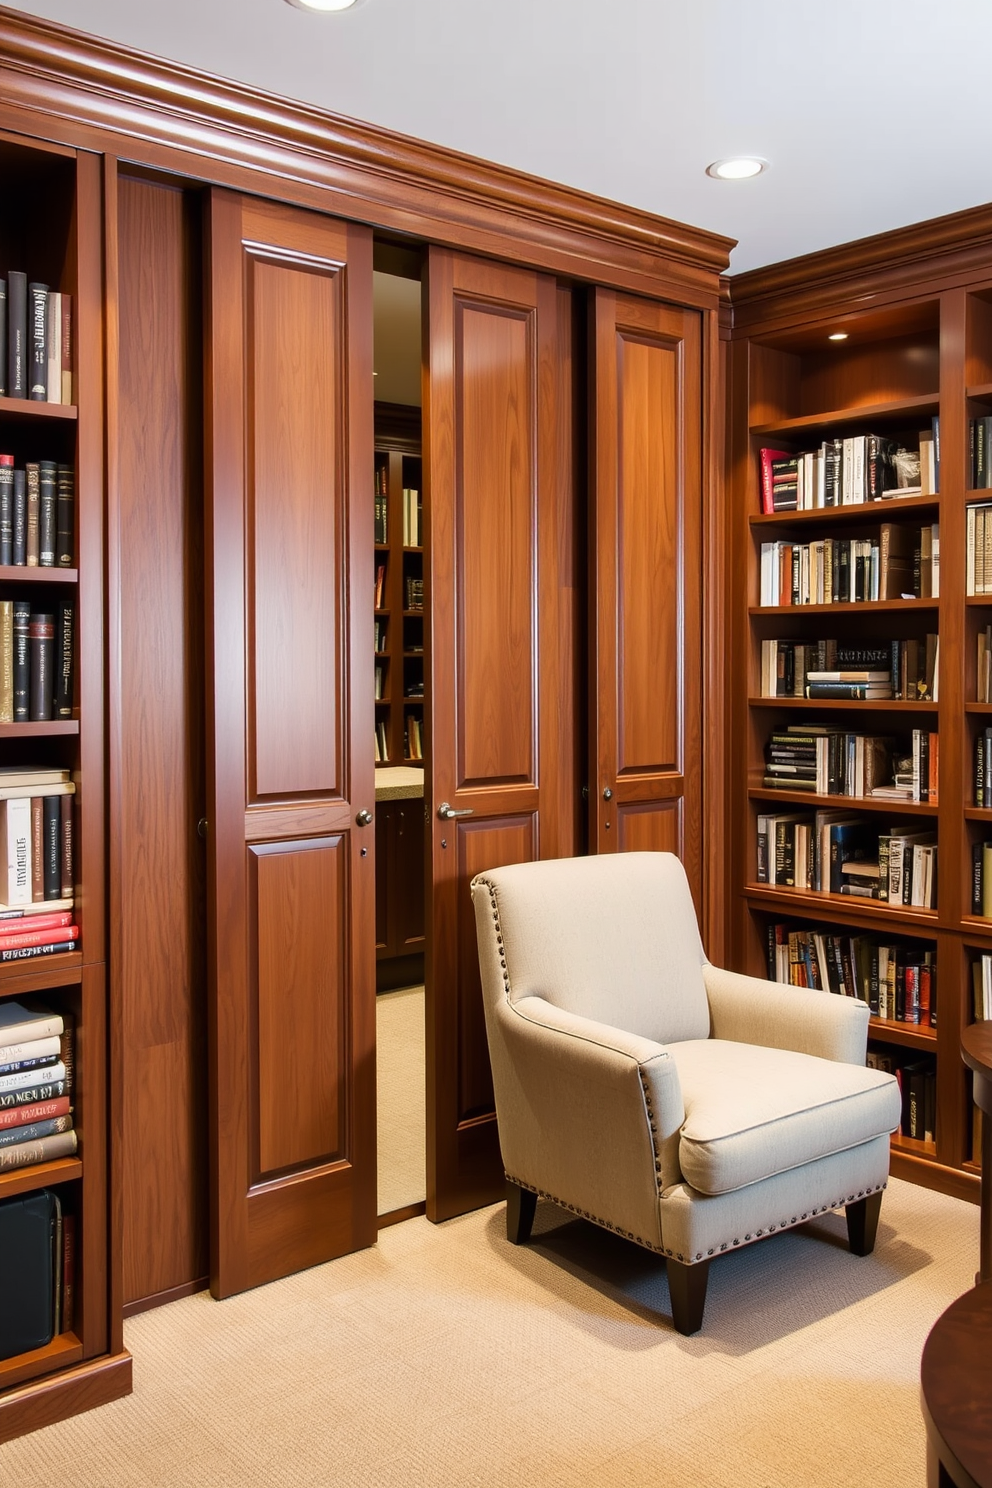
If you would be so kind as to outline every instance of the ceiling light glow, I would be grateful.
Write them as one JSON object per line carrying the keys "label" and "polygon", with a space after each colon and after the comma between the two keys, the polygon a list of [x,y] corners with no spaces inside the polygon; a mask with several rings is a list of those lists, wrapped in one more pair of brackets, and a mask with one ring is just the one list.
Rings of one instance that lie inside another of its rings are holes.
{"label": "ceiling light glow", "polygon": [[715,161],[706,168],[706,173],[712,177],[723,180],[734,180],[749,179],[763,172],[767,167],[767,161],[759,157],[737,157]]}
{"label": "ceiling light glow", "polygon": [[839,342],[848,339],[848,333],[844,332],[836,332],[830,334],[827,338],[831,341]]}
{"label": "ceiling light glow", "polygon": [[358,0],[287,0],[288,3],[299,9],[320,12],[336,12],[345,10],[354,6]]}

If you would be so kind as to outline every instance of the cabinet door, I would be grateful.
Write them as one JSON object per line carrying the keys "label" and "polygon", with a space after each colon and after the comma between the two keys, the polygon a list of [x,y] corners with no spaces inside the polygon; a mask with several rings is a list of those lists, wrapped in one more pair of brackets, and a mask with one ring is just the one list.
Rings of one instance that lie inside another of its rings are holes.
{"label": "cabinet door", "polygon": [[589,830],[591,852],[667,850],[682,857],[699,908],[702,872],[701,813],[701,392],[700,319],[698,313],[599,289],[593,295],[590,337],[592,411],[590,571],[590,760],[593,767]]}
{"label": "cabinet door", "polygon": [[217,190],[210,202],[207,331],[207,588],[208,840],[212,1193],[211,1289],[222,1297],[375,1241],[374,830],[355,824],[359,811],[374,811],[372,650],[373,496],[371,240],[368,230]]}
{"label": "cabinet door", "polygon": [[429,655],[431,683],[427,783],[429,881],[432,885],[432,919],[427,949],[428,1216],[438,1220],[500,1198],[503,1184],[469,883],[477,872],[497,866],[575,851],[567,826],[568,792],[560,787],[570,754],[561,737],[562,696],[573,687],[574,656],[565,641],[573,600],[567,553],[571,495],[558,448],[563,407],[557,285],[546,276],[432,249],[429,258],[429,360],[424,422],[429,521]]}

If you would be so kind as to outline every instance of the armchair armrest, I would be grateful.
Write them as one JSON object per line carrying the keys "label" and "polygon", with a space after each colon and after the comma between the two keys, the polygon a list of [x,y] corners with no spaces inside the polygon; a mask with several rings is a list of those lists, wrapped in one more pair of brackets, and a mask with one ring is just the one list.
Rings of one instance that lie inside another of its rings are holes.
{"label": "armchair armrest", "polygon": [[783,985],[721,969],[706,963],[702,971],[710,1007],[711,1034],[714,1038],[794,1051],[836,1061],[864,1065],[870,1011],[862,1001],[821,991]]}
{"label": "armchair armrest", "polygon": [[659,1189],[679,1180],[678,1154],[679,1134],[685,1115],[677,1069],[665,1046],[565,1011],[534,995],[489,1009],[497,1038],[491,1041],[501,1146],[507,1174],[633,1237],[655,1245],[660,1243]]}

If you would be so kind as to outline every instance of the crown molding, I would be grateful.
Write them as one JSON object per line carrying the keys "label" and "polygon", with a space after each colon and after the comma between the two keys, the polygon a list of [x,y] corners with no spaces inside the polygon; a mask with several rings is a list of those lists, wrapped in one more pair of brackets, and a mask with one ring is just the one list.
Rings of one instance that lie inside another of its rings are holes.
{"label": "crown molding", "polygon": [[161,59],[5,8],[0,10],[0,118],[4,125],[112,154],[155,168],[167,168],[231,186],[260,191],[259,172],[267,176],[264,192],[421,237],[429,224],[431,240],[506,255],[508,239],[534,265],[632,288],[689,291],[688,302],[715,307],[733,240],[522,173]]}

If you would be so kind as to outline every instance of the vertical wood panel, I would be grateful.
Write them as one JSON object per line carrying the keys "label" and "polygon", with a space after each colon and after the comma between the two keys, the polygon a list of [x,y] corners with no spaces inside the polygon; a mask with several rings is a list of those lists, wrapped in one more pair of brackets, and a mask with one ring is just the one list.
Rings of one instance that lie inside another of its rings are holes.
{"label": "vertical wood panel", "polygon": [[348,868],[344,842],[339,838],[331,842],[252,848],[257,942],[256,1051],[258,1092],[257,1171],[259,1177],[306,1163],[336,1160],[345,1144],[344,1114],[350,1095],[346,1048],[347,965],[344,958]]}
{"label": "vertical wood panel", "polygon": [[179,189],[121,177],[118,190],[119,300],[120,789],[116,846],[125,899],[119,927],[120,960],[115,972],[121,989],[125,1060],[123,1101],[124,1299],[128,1303],[196,1281],[207,1274],[207,1144],[206,1139],[204,850],[195,826],[204,809],[201,402],[198,220],[195,202]]}
{"label": "vertical wood panel", "polygon": [[646,851],[682,853],[681,818],[681,801],[677,799],[666,803],[631,804],[619,806],[617,813],[617,826],[620,850],[636,852]]}
{"label": "vertical wood panel", "polygon": [[[325,265],[304,268],[264,259],[256,248],[246,250],[248,323],[247,360],[251,459],[248,474],[252,532],[254,610],[251,623],[255,686],[251,720],[254,761],[253,797],[311,791],[338,793],[341,745],[338,700],[340,692],[339,611],[341,449],[338,431],[343,409],[338,363],[343,341],[341,273],[330,273]],[[293,718],[293,749],[286,748],[286,720]]]}
{"label": "vertical wood panel", "polygon": [[679,769],[680,704],[679,615],[681,592],[679,510],[682,494],[678,468],[679,436],[679,389],[678,346],[645,343],[622,333],[616,338],[619,399],[618,525],[620,590],[619,679],[620,717],[618,772]]}
{"label": "vertical wood panel", "polygon": [[536,377],[533,312],[515,313],[502,307],[455,302],[458,459],[456,514],[458,552],[459,668],[458,712],[459,784],[535,781],[534,661],[535,483],[536,472],[535,381]]}

